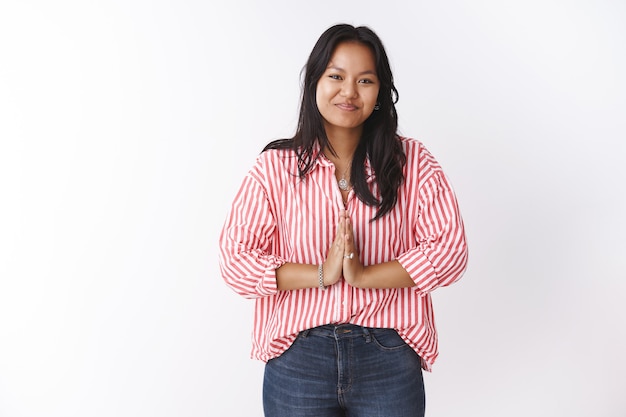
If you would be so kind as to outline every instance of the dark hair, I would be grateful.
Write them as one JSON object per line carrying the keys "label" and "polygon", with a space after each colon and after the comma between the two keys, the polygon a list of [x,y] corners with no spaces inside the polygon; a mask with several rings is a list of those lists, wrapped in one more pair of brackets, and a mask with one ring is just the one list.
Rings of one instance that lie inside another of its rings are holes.
{"label": "dark hair", "polygon": [[[322,150],[327,147],[334,153],[325,131],[323,120],[316,103],[316,93],[317,83],[325,71],[335,49],[342,42],[356,42],[366,45],[372,50],[375,60],[377,74],[380,84],[378,99],[379,110],[374,111],[364,123],[362,136],[353,157],[350,176],[356,196],[367,205],[379,207],[372,221],[381,217],[390,211],[396,203],[398,189],[404,180],[403,169],[406,159],[397,132],[397,115],[395,104],[398,100],[398,92],[393,82],[393,77],[384,47],[378,36],[366,26],[355,27],[347,24],[337,24],[327,29],[317,41],[305,65],[299,118],[296,133],[292,138],[276,140],[269,143],[263,150],[276,149],[294,149],[298,159],[298,174],[301,179],[311,170],[315,161],[320,156],[313,152],[316,140]],[[368,185],[364,167],[366,158],[369,158],[380,194],[380,201],[373,193]]]}

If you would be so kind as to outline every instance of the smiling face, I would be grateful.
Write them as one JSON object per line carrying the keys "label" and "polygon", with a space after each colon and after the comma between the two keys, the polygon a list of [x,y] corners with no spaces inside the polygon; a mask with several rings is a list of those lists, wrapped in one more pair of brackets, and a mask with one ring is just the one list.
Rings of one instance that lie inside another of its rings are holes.
{"label": "smiling face", "polygon": [[326,131],[329,136],[334,132],[341,130],[360,135],[363,124],[373,111],[377,100],[379,89],[379,81],[377,76],[374,56],[370,48],[363,44],[355,42],[342,42],[336,47],[333,53],[325,71],[317,83],[316,92],[316,98],[317,106],[323,118]]}

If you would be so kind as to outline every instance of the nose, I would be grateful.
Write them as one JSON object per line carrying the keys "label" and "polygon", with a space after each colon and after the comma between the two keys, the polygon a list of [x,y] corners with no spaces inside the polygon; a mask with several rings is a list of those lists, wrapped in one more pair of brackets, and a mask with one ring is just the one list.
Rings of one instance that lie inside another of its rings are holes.
{"label": "nose", "polygon": [[341,94],[342,96],[347,97],[353,98],[357,95],[357,91],[356,87],[352,81],[346,80],[342,85]]}

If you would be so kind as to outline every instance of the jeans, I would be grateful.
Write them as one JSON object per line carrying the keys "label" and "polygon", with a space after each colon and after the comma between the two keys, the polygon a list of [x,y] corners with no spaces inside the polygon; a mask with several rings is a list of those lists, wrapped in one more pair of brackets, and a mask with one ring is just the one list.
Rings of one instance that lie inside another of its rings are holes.
{"label": "jeans", "polygon": [[303,331],[298,336],[291,347],[280,356],[267,362],[265,369],[263,389],[263,403],[265,417],[423,417],[425,409],[425,396],[420,357],[401,338],[394,329],[366,328],[349,324],[339,325],[326,325]]}

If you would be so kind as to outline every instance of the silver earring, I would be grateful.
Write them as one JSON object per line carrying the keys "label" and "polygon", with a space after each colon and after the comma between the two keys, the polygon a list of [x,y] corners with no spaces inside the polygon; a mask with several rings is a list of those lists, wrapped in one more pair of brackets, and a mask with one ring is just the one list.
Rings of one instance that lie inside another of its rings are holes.
{"label": "silver earring", "polygon": [[380,104],[378,103],[376,103],[374,107],[374,110],[379,110],[380,108]]}

